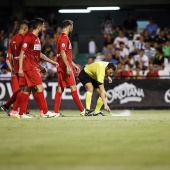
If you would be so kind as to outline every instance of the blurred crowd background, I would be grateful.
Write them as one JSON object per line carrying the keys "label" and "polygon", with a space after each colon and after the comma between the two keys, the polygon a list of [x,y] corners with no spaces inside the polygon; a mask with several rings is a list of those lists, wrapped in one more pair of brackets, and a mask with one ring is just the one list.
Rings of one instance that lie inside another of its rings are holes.
{"label": "blurred crowd background", "polygon": [[[135,11],[131,9],[113,12],[107,11],[97,12],[93,12],[93,14],[60,14],[52,8],[38,7],[31,11],[31,7],[21,14],[23,15],[13,13],[11,14],[7,11],[1,11],[0,22],[1,23],[0,28],[0,79],[10,79],[11,74],[5,61],[8,47],[11,37],[15,35],[17,32],[20,21],[24,19],[31,20],[38,16],[45,19],[46,31],[39,36],[42,44],[42,52],[51,59],[55,60],[56,56],[56,40],[61,31],[61,24],[63,19],[70,19],[74,21],[74,30],[70,38],[73,50],[73,59],[77,65],[81,68],[88,64],[98,61],[103,61],[114,62],[117,66],[117,71],[113,78],[118,79],[140,79],[163,78],[170,78],[170,25],[167,18],[170,14],[167,10],[162,13],[161,14],[162,8],[153,11],[148,9]],[[41,61],[41,64],[46,68],[47,72],[41,75],[43,79],[57,79],[57,71],[51,64]],[[76,72],[75,75],[77,77]]]}

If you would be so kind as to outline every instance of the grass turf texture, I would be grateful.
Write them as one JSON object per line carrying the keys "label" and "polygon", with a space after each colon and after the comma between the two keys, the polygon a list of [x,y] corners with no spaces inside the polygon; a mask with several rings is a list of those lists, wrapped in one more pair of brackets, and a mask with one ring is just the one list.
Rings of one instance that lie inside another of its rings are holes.
{"label": "grass turf texture", "polygon": [[[107,112],[107,116],[103,117],[80,117],[78,111],[63,111],[62,113],[69,117],[47,118],[42,118],[24,119],[10,118],[6,116],[0,111],[0,170],[44,170],[48,169],[63,170],[161,170],[170,170],[170,110],[164,110],[159,111],[151,110],[141,110],[143,111],[133,110],[131,117],[111,117]],[[31,110],[31,113],[39,114],[39,112]]]}

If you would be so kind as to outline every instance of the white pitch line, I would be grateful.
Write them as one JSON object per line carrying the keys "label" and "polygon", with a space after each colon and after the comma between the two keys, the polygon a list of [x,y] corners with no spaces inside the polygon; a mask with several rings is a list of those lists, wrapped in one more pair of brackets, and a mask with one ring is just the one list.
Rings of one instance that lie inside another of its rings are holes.
{"label": "white pitch line", "polygon": [[131,112],[129,110],[125,110],[121,112],[116,114],[111,112],[110,111],[111,116],[131,116]]}

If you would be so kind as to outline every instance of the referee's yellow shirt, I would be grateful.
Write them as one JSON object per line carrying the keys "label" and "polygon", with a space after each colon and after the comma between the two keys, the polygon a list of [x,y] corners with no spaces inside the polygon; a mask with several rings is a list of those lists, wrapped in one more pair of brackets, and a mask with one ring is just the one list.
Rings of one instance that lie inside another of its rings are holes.
{"label": "referee's yellow shirt", "polygon": [[84,69],[87,74],[93,79],[96,80],[101,83],[104,83],[105,73],[106,68],[109,63],[110,62],[105,62],[101,61],[99,62],[95,62],[91,64],[86,66]]}

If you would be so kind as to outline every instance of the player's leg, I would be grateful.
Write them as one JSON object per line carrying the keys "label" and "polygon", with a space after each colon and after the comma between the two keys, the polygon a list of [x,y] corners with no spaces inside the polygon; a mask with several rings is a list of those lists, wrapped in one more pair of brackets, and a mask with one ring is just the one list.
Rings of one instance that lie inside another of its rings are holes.
{"label": "player's leg", "polygon": [[15,75],[16,76],[12,76],[11,79],[11,85],[13,93],[13,94],[10,98],[5,104],[0,107],[0,109],[4,111],[8,116],[10,116],[9,113],[9,108],[16,100],[18,93],[20,90],[18,77]]}
{"label": "player's leg", "polygon": [[63,115],[59,112],[61,101],[62,93],[64,90],[65,89],[59,86],[58,87],[55,95],[54,106],[54,113],[55,113],[59,115]]}
{"label": "player's leg", "polygon": [[78,94],[76,85],[72,85],[74,86],[70,86],[71,92],[71,96],[72,94],[73,99],[78,107],[81,113],[82,112],[85,110],[85,109],[80,99]]}
{"label": "player's leg", "polygon": [[90,77],[84,70],[85,69],[82,69],[78,77],[81,83],[82,83],[86,90],[86,100],[85,98],[86,104],[86,110],[89,111],[90,111],[91,107],[91,103],[93,91],[94,87],[93,89],[93,84],[91,82],[92,79]]}
{"label": "player's leg", "polygon": [[90,110],[91,106],[91,102],[92,98],[93,90],[94,89],[92,84],[90,81],[88,84],[87,82],[84,86],[86,90],[86,100],[85,98],[86,102],[86,109]]}
{"label": "player's leg", "polygon": [[[92,115],[95,116],[105,116],[103,112],[101,112],[101,108],[103,105],[104,104],[102,98],[99,96],[98,98],[94,112]],[[100,94],[99,89],[100,88],[96,88],[96,90],[98,93],[99,94]],[[106,98],[106,95],[105,96]]]}
{"label": "player's leg", "polygon": [[23,90],[20,95],[21,96],[20,105],[19,104],[20,108],[19,114],[21,118],[29,118],[29,116],[26,116],[26,114],[28,110],[27,107],[28,109],[28,103],[29,97],[31,93],[31,87],[25,86]]}
{"label": "player's leg", "polygon": [[40,110],[40,116],[43,117],[52,117],[56,116],[56,115],[49,111],[48,108],[46,100],[44,94],[44,89],[42,84],[38,84],[40,85],[37,85],[33,88],[36,90],[34,90],[35,92],[33,93],[34,99],[35,99]]}

